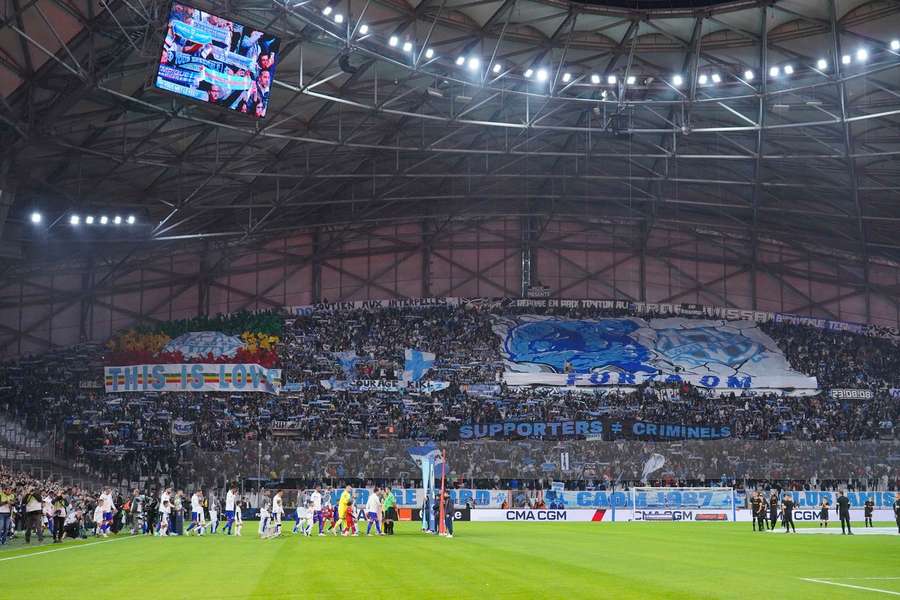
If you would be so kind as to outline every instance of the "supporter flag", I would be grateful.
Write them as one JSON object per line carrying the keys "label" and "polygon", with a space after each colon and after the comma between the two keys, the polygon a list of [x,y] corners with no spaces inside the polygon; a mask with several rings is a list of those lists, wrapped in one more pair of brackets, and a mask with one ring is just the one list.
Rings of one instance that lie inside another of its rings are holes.
{"label": "supporter flag", "polygon": [[193,434],[193,421],[175,420],[172,423],[172,431],[173,435],[180,436],[189,436]]}
{"label": "supporter flag", "polygon": [[348,351],[337,352],[333,353],[339,362],[344,373],[347,379],[353,379],[355,367],[359,359],[358,355],[353,349]]}
{"label": "supporter flag", "polygon": [[403,374],[403,380],[417,382],[424,376],[426,372],[432,368],[435,361],[436,354],[422,351],[409,348],[405,350],[405,364]]}
{"label": "supporter flag", "polygon": [[643,467],[642,476],[642,481],[646,483],[648,475],[662,468],[665,464],[665,459],[661,454],[653,453],[648,459]]}

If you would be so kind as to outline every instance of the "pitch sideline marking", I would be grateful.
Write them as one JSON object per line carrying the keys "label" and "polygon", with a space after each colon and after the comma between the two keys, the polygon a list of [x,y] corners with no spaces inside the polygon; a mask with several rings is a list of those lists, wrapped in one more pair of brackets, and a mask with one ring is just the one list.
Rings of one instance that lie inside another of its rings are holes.
{"label": "pitch sideline marking", "polygon": [[116,538],[114,539],[88,543],[87,544],[71,545],[66,547],[47,550],[3,558],[0,558],[0,562],[8,561],[42,555],[62,551],[93,546],[96,545],[131,539],[136,539],[143,536],[130,536],[128,537]]}
{"label": "pitch sideline marking", "polygon": [[868,587],[836,582],[821,579],[805,578],[799,578],[803,581],[848,588],[891,595],[900,596],[900,592]]}

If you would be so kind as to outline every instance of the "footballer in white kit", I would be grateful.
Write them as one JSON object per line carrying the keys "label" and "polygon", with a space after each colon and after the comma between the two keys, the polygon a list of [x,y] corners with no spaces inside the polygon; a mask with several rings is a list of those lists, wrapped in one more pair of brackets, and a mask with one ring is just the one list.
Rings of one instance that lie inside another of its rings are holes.
{"label": "footballer in white kit", "polygon": [[196,528],[198,535],[203,536],[205,526],[204,511],[202,503],[203,496],[202,491],[197,490],[191,497],[191,510],[192,520],[187,529],[188,534]]}
{"label": "footballer in white kit", "polygon": [[237,497],[237,486],[233,484],[226,494],[225,505],[225,510],[226,524],[222,530],[226,530],[228,535],[231,535],[233,526],[235,524],[236,510],[239,512],[239,508],[236,509]]}
{"label": "footballer in white kit", "polygon": [[282,521],[284,512],[283,501],[283,492],[279,489],[274,496],[272,502],[272,518],[274,525],[274,536],[280,536],[281,534]]}

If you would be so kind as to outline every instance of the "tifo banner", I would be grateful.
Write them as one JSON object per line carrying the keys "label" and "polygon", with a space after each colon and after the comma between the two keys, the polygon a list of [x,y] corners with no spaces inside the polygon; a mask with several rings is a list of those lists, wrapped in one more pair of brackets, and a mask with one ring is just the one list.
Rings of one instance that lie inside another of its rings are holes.
{"label": "tifo banner", "polygon": [[196,357],[204,357],[211,355],[217,358],[221,356],[233,356],[244,344],[240,337],[212,331],[186,333],[168,342],[163,349],[164,352],[180,352],[184,356],[189,358]]}
{"label": "tifo banner", "polygon": [[648,381],[687,382],[701,387],[742,389],[759,388],[817,389],[816,379],[794,371],[774,341],[751,321],[721,321],[674,318],[655,319],[627,318],[580,320],[530,315],[511,318],[495,316],[493,328],[501,341],[501,352],[506,366],[505,381],[511,385],[633,385]]}
{"label": "tifo banner", "polygon": [[257,364],[151,364],[105,367],[105,392],[117,392],[177,391],[188,392],[215,391],[244,392],[264,392],[278,394],[281,388],[281,369],[268,369]]}
{"label": "tifo banner", "polygon": [[309,315],[319,312],[338,312],[356,310],[372,311],[401,308],[429,308],[437,306],[462,306],[492,308],[506,307],[529,308],[593,309],[626,311],[632,314],[658,317],[679,316],[729,320],[744,320],[758,323],[783,322],[836,331],[845,331],[875,337],[900,339],[900,328],[840,321],[755,310],[710,306],[691,303],[649,303],[610,299],[512,298],[508,297],[492,298],[450,298],[410,298],[330,303],[286,307],[287,312],[296,315]]}
{"label": "tifo banner", "polygon": [[324,389],[332,391],[347,391],[352,393],[371,392],[369,391],[398,393],[405,392],[428,394],[449,388],[449,382],[424,380],[420,381],[387,380],[371,379],[349,380],[331,380],[320,380],[320,384]]}
{"label": "tifo banner", "polygon": [[685,439],[702,440],[721,439],[731,437],[731,427],[727,425],[690,425],[675,423],[658,423],[627,419],[601,419],[562,421],[536,422],[514,421],[464,424],[449,430],[448,439],[470,440],[475,439],[598,439],[606,440],[625,439],[657,440],[661,441]]}

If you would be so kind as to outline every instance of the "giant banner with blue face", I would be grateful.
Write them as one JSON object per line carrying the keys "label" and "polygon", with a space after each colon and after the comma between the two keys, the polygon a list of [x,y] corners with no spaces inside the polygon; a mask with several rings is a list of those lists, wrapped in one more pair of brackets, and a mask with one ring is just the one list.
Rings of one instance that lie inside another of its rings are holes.
{"label": "giant banner with blue face", "polygon": [[697,320],[677,317],[656,319],[626,318],[582,320],[543,316],[525,315],[511,318],[495,317],[493,328],[501,341],[501,351],[506,367],[505,380],[509,385],[626,386],[652,381],[675,383],[686,382],[709,389],[784,389],[815,390],[817,381],[792,369],[777,344],[751,321]]}

